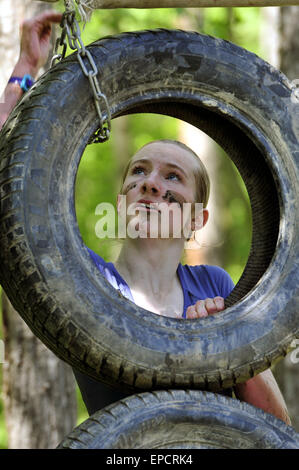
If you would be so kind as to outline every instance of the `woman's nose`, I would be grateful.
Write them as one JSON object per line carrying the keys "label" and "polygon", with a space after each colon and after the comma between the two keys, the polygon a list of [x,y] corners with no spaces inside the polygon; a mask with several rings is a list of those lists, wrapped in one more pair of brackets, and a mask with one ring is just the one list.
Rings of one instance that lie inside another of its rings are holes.
{"label": "woman's nose", "polygon": [[149,177],[144,179],[144,180],[141,185],[141,188],[144,193],[147,192],[154,194],[158,194],[160,191],[160,185],[157,179],[154,175],[152,175]]}

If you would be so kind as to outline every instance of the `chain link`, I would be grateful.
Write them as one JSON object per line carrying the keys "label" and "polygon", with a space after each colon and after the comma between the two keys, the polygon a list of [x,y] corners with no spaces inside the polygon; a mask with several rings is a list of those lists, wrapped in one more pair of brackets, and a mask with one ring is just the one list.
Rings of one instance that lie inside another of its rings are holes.
{"label": "chain link", "polygon": [[[72,50],[77,51],[77,58],[84,74],[88,78],[92,91],[96,109],[100,122],[99,127],[93,136],[89,139],[88,144],[105,142],[109,139],[111,130],[111,116],[110,109],[107,98],[101,90],[98,78],[98,69],[90,52],[86,49],[81,37],[81,33],[79,25],[76,19],[76,12],[75,5],[73,0],[64,0],[65,4],[65,11],[63,14],[61,24],[62,31],[61,35],[57,40],[55,45],[54,54],[51,63],[51,68],[56,61],[60,61],[65,58],[68,44]],[[62,47],[62,51],[58,53],[59,47]]]}

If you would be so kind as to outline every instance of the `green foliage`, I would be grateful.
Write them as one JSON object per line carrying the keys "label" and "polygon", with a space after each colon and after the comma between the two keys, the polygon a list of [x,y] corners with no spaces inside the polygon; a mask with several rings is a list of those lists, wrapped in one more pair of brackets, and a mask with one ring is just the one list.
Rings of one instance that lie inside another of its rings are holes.
{"label": "green foliage", "polygon": [[232,9],[234,12],[232,30],[232,41],[241,46],[257,54],[261,55],[260,39],[259,34],[261,27],[261,9],[256,7],[252,8],[239,8],[241,7]]}
{"label": "green foliage", "polygon": [[116,159],[110,158],[111,152],[109,152],[110,143],[100,145],[94,145],[87,147],[80,165],[80,171],[78,172],[76,184],[76,212],[82,238],[86,245],[99,252],[98,241],[95,236],[95,226],[97,219],[95,215],[95,209],[98,203],[103,201],[115,204],[114,193],[111,189],[115,186],[114,176],[116,171]]}
{"label": "green foliage", "polygon": [[223,209],[221,224],[223,228],[224,236],[224,244],[220,247],[221,253],[222,265],[229,273],[235,284],[239,280],[248,258],[251,240],[251,232],[252,225],[250,204],[247,191],[244,183],[238,171],[227,155],[222,150],[220,159],[219,172],[222,176],[217,179],[218,188],[221,195]]}
{"label": "green foliage", "polygon": [[79,387],[76,384],[77,407],[77,421],[76,426],[80,425],[83,422],[88,419],[89,415],[83,401]]}
{"label": "green foliage", "polygon": [[236,7],[234,8],[213,8],[205,10],[202,31],[203,33],[229,40],[249,50],[258,54],[260,53],[260,43],[259,32],[261,25],[261,9],[256,7],[248,8]]}

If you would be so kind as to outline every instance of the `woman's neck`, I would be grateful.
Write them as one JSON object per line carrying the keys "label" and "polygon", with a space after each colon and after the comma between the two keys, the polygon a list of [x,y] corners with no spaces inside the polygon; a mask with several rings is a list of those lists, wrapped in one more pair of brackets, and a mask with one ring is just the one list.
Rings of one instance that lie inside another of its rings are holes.
{"label": "woman's neck", "polygon": [[182,253],[184,240],[180,239],[173,239],[171,242],[167,239],[136,239],[134,240],[126,239],[119,256],[115,264],[116,268],[128,284],[132,291],[139,291],[145,294],[149,297],[154,297],[162,300],[174,287],[177,282],[177,268],[179,264]]}

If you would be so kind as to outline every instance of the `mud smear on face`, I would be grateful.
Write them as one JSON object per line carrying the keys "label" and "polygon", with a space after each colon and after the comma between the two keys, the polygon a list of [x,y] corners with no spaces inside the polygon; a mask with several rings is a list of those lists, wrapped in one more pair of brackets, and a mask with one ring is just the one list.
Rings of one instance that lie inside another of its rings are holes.
{"label": "mud smear on face", "polygon": [[[183,206],[183,205],[186,201],[181,195],[173,191],[167,190],[165,194],[162,197],[163,200],[169,203],[177,203],[180,207],[182,210]],[[126,195],[130,190],[134,189],[137,185],[137,183],[129,183],[123,190],[123,194]]]}
{"label": "mud smear on face", "polygon": [[123,188],[123,194],[126,195],[130,190],[134,189],[137,185],[137,183],[132,183],[128,184],[125,188],[124,190]]}
{"label": "mud smear on face", "polygon": [[183,203],[187,202],[186,201],[181,195],[175,192],[168,190],[167,190],[164,196],[162,196],[163,199],[169,203],[178,203],[181,209],[183,207]]}

